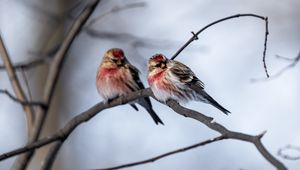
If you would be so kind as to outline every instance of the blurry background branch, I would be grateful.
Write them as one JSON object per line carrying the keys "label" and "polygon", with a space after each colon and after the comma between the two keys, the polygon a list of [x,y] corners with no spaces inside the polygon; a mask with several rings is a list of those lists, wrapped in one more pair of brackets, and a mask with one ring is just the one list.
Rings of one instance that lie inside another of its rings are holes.
{"label": "blurry background branch", "polygon": [[[288,145],[284,147],[279,149],[277,153],[277,155],[285,159],[290,160],[300,160],[300,147],[295,146],[291,145]],[[291,154],[293,153],[288,153],[289,152],[287,151],[294,152],[298,155]]]}
{"label": "blurry background branch", "polygon": [[113,7],[108,11],[103,13],[103,14],[92,19],[83,27],[85,28],[89,28],[95,24],[95,23],[99,21],[105,17],[115,13],[121,12],[129,9],[145,7],[146,5],[146,3],[144,2],[134,2],[136,3],[131,3],[119,6],[117,5]]}
{"label": "blurry background branch", "polygon": [[[32,135],[28,138],[28,143],[32,143],[36,141],[39,137],[41,133],[48,111],[48,107],[51,103],[54,92],[64,61],[66,57],[66,54],[76,36],[77,36],[83,26],[93,12],[100,0],[93,0],[89,2],[89,3],[74,22],[70,29],[68,33],[58,50],[55,54],[50,64],[50,68],[49,73],[47,77],[46,84],[44,89],[43,100],[42,102],[46,104],[46,109],[42,108],[38,108],[35,122],[34,123],[34,127],[30,129],[32,130]],[[21,170],[25,169],[28,165],[34,153],[33,150],[22,155],[15,161],[14,168],[16,170]]]}
{"label": "blurry background branch", "polygon": [[272,75],[268,78],[261,78],[251,79],[252,82],[264,81],[271,80],[278,77],[288,70],[295,67],[298,63],[300,59],[300,50],[298,54],[295,58],[289,58],[278,55],[276,55],[276,58],[287,62],[290,62],[290,64],[289,64],[284,67],[279,71],[276,73]]}
{"label": "blurry background branch", "polygon": [[[13,66],[16,71],[20,71],[24,69],[25,70],[37,67],[38,66],[49,63],[50,59],[51,58],[46,57],[48,58],[43,57],[45,58],[32,59],[31,61],[19,63],[13,64]],[[5,66],[1,65],[0,66],[0,70],[4,70],[5,68]]]}
{"label": "blurry background branch", "polygon": [[[47,156],[48,160],[52,160],[52,164],[62,144],[68,137],[76,127],[80,125],[80,124],[89,120],[102,110],[120,105],[129,103],[139,98],[149,96],[157,100],[154,96],[150,88],[146,88],[146,89],[134,92],[127,95],[119,97],[113,100],[109,103],[99,103],[78,115],[71,120],[61,129],[56,133],[50,136],[41,139],[24,147],[15,150],[4,154],[0,155],[0,161],[24,152],[31,151],[37,148],[53,142],[58,141],[56,145],[57,149],[49,151],[50,156]],[[177,113],[185,117],[188,117],[199,121],[205,125],[209,128],[220,133],[225,138],[238,140],[248,142],[254,144],[263,157],[278,169],[283,170],[287,169],[284,165],[271,154],[264,146],[261,141],[261,139],[265,133],[260,134],[255,136],[242,133],[236,132],[229,130],[222,125],[218,123],[213,121],[213,118],[205,116],[205,115],[199,112],[183,107],[173,100],[169,100],[166,104]],[[46,169],[50,169],[52,165],[49,165]],[[48,162],[43,162],[46,164]],[[132,164],[136,163],[129,163]]]}
{"label": "blurry background branch", "polygon": [[[3,41],[1,34],[0,36],[0,54],[3,61],[4,65],[13,89],[16,95],[16,97],[19,101],[28,102],[24,92],[17,76],[14,68],[12,64],[6,48]],[[29,105],[22,105],[24,110],[26,114],[27,123],[28,133],[28,137],[31,136],[33,124],[34,122],[34,113],[33,108]],[[7,93],[5,94],[10,94],[8,93]]]}
{"label": "blurry background branch", "polygon": [[45,104],[41,102],[29,101],[23,101],[19,99],[12,95],[9,91],[2,89],[0,89],[0,93],[6,94],[10,99],[14,101],[23,105],[27,105],[36,106],[46,107],[46,106]]}
{"label": "blurry background branch", "polygon": [[147,48],[156,48],[158,47],[163,48],[161,47],[166,48],[170,47],[170,45],[174,44],[174,42],[169,40],[159,40],[147,38],[140,37],[127,33],[116,32],[100,31],[97,30],[92,28],[86,28],[85,31],[90,37],[95,38],[103,39],[107,39],[124,43],[128,44],[134,48],[144,47]]}
{"label": "blurry background branch", "polygon": [[[60,17],[62,16],[57,14],[57,13],[50,11],[39,5],[37,5],[37,3],[33,1],[18,1],[28,8],[29,8],[40,16],[43,16],[49,19],[53,22],[57,23],[61,22],[66,18],[64,17]],[[77,0],[77,2],[74,2],[74,5],[70,7],[66,10],[64,12],[63,16],[67,16],[68,19],[77,19],[75,18],[79,16],[73,16],[75,15],[73,13],[77,10],[81,11],[80,7],[83,5],[84,6],[83,2],[84,3],[86,4],[87,2],[81,0]]]}
{"label": "blurry background branch", "polygon": [[[123,5],[118,5],[113,7],[108,11],[103,14],[92,19],[86,24],[83,28],[86,32],[89,35],[93,38],[97,38],[114,40],[118,40],[126,42],[130,42],[133,48],[140,47],[151,47],[166,44],[166,43],[158,43],[157,41],[150,39],[145,39],[132,35],[128,33],[106,32],[102,32],[92,28],[93,25],[98,22],[105,17],[106,17],[115,13],[121,12],[129,9],[145,7],[147,4],[144,2],[134,2],[136,3],[131,3]],[[40,58],[32,59],[31,61],[13,64],[13,66],[17,71],[21,71],[23,69],[27,70],[28,69],[34,68],[41,65],[48,64],[60,48],[61,44],[57,44],[51,49],[47,52],[40,52],[30,51],[29,53],[34,56]],[[38,6],[33,3],[29,1],[28,3],[23,3],[27,6],[31,8],[35,11],[55,20],[59,21],[63,19],[53,13],[44,10]],[[74,6],[64,13],[72,15],[71,14],[74,9],[78,8],[82,1],[78,1]],[[0,70],[5,70],[5,65],[0,65]],[[167,42],[168,45],[171,42]]]}

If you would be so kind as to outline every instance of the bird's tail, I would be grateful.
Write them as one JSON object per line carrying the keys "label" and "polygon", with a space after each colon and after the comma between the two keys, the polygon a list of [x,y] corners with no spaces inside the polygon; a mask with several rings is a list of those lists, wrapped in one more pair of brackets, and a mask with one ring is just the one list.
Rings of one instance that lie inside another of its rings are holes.
{"label": "bird's tail", "polygon": [[162,121],[155,112],[152,108],[146,108],[146,109],[154,121],[158,126],[159,122],[160,124],[164,125],[164,123]]}
{"label": "bird's tail", "polygon": [[151,102],[149,98],[141,98],[143,99],[139,99],[138,102],[139,104],[145,108],[152,118],[157,125],[160,123],[160,124],[164,125],[164,123],[162,121],[155,112],[152,107]]}
{"label": "bird's tail", "polygon": [[227,115],[229,115],[227,114],[231,112],[229,111],[222,106],[216,101],[208,94],[203,90],[202,89],[201,94],[206,101],[207,99],[207,103],[208,103],[219,109],[221,111]]}

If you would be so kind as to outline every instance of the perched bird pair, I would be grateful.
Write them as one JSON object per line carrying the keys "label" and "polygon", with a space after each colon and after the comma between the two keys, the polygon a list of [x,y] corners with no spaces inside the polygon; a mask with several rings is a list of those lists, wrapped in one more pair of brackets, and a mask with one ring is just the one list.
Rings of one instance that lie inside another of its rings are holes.
{"label": "perched bird pair", "polygon": [[[187,66],[177,61],[167,59],[163,54],[156,54],[149,59],[148,64],[148,82],[152,90],[155,97],[159,100],[163,102],[167,101],[169,99],[173,99],[179,102],[185,102],[192,100],[201,101],[210,104],[214,106],[226,114],[231,113],[223,107],[204,91],[204,85]],[[139,70],[128,62],[122,49],[114,48],[107,51],[104,55],[101,63],[97,71],[96,82],[97,89],[100,95],[107,101],[122,95],[124,95],[134,91],[145,89],[139,77]],[[153,109],[149,97],[145,97],[135,101],[146,109],[156,124],[163,123]],[[136,110],[138,110],[137,106],[132,103],[131,106]]]}

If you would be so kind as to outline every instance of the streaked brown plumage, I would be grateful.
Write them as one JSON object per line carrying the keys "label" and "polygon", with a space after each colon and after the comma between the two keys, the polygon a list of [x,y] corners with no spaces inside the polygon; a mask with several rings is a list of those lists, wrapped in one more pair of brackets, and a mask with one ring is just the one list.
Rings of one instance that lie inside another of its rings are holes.
{"label": "streaked brown plumage", "polygon": [[204,87],[204,83],[197,78],[190,68],[183,64],[177,61],[167,59],[164,55],[160,54],[156,54],[149,59],[148,66],[148,82],[156,98],[162,101],[166,101],[169,99],[173,99],[179,102],[186,102],[190,100],[202,101],[202,102],[211,104],[226,114],[231,113],[223,107],[218,103],[209,95],[205,92]]}

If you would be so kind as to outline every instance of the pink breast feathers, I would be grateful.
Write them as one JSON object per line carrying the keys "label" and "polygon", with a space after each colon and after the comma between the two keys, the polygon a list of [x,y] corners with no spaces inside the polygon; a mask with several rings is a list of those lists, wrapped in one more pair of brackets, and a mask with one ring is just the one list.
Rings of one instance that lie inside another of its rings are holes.
{"label": "pink breast feathers", "polygon": [[98,88],[106,88],[106,87],[108,83],[108,87],[110,83],[111,84],[111,82],[109,82],[109,80],[114,79],[115,75],[117,74],[118,70],[117,68],[100,68],[100,69],[97,74],[97,84]]}
{"label": "pink breast feathers", "polygon": [[162,71],[155,74],[156,75],[150,76],[148,78],[148,82],[151,86],[155,81],[159,81],[163,78],[164,74],[165,71]]}
{"label": "pink breast feathers", "polygon": [[107,98],[111,98],[112,96],[125,94],[131,92],[131,89],[127,86],[125,82],[127,81],[131,81],[132,80],[128,79],[126,73],[123,72],[118,69],[101,69],[98,74],[97,77],[97,86],[100,92],[103,96],[107,96]]}
{"label": "pink breast feathers", "polygon": [[103,77],[115,74],[116,72],[117,74],[118,68],[101,68],[98,73],[99,78],[100,77]]}

